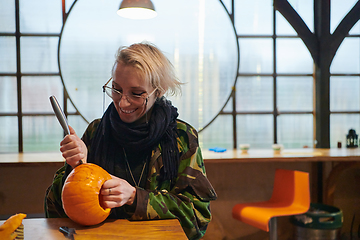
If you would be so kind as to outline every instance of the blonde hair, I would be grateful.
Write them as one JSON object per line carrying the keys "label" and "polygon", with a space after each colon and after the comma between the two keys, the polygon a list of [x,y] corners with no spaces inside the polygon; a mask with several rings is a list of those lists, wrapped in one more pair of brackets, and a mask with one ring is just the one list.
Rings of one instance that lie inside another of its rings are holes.
{"label": "blonde hair", "polygon": [[178,79],[175,74],[175,71],[173,66],[163,53],[154,45],[146,42],[139,43],[133,44],[128,47],[120,47],[116,55],[116,61],[113,67],[112,73],[113,75],[117,63],[121,63],[123,64],[132,66],[139,70],[138,73],[146,82],[151,84],[155,88],[157,88],[160,92],[160,94],[165,94],[169,91],[171,95],[176,95],[181,92],[181,87],[182,83]]}

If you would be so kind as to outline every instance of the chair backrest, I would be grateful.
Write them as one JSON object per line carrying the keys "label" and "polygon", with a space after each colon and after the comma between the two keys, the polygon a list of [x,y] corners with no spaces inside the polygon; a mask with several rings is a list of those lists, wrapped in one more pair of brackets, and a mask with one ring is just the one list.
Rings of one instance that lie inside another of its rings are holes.
{"label": "chair backrest", "polygon": [[309,174],[301,171],[280,169],[276,169],[275,175],[273,192],[271,197],[270,202],[280,202],[284,204],[293,205],[310,206],[310,195],[309,178]]}

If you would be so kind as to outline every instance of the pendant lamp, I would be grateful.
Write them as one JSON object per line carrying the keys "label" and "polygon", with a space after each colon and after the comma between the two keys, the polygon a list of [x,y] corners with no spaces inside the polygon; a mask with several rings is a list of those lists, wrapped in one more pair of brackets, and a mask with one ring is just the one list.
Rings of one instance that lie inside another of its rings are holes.
{"label": "pendant lamp", "polygon": [[123,0],[120,5],[119,9],[117,12],[117,14],[125,18],[134,19],[149,19],[153,18],[157,16],[153,3],[149,0]]}

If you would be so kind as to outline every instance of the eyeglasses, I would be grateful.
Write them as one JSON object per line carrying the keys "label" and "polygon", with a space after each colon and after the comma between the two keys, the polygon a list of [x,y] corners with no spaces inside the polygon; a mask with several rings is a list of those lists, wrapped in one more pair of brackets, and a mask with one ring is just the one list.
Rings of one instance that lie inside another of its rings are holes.
{"label": "eyeglasses", "polygon": [[112,79],[111,77],[102,88],[105,93],[116,102],[120,102],[123,96],[125,96],[128,102],[135,105],[140,106],[144,105],[142,104],[147,104],[148,98],[153,94],[154,94],[157,89],[156,87],[150,94],[147,94],[146,92],[139,94],[132,93],[131,95],[127,95],[122,93],[118,90],[112,87],[107,86]]}

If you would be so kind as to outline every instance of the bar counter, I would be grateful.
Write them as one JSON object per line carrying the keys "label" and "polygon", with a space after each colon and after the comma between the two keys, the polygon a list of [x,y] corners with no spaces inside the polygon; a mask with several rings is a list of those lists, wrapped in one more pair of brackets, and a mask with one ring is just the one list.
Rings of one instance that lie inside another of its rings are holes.
{"label": "bar counter", "polygon": [[250,149],[246,154],[239,150],[228,150],[224,152],[215,152],[207,150],[203,150],[203,157],[206,162],[224,162],[228,161],[253,162],[325,162],[360,161],[360,148],[332,148],[328,149],[312,148],[304,148],[302,149],[285,149],[279,153],[275,153],[272,149]]}
{"label": "bar counter", "polygon": [[[207,162],[221,162],[230,161],[253,162],[298,162],[296,161],[305,162],[337,162],[360,161],[360,148],[332,148],[328,149],[318,148],[303,148],[299,149],[286,149],[277,154],[271,149],[250,149],[247,153],[243,153],[241,150],[235,149],[228,150],[224,152],[215,152],[207,150],[202,150],[204,160]],[[60,152],[42,152],[40,153],[0,153],[0,164],[23,164],[46,163],[46,164],[53,163],[57,164],[62,163],[65,161]]]}
{"label": "bar counter", "polygon": [[[247,153],[243,153],[240,149],[233,149],[222,152],[215,152],[207,150],[202,150],[203,158],[206,162],[223,162],[230,161],[253,162],[325,162],[360,161],[360,148],[332,148],[328,149],[312,148],[304,148],[300,149],[286,149],[277,154],[271,149],[250,149]],[[60,152],[42,152],[40,153],[8,153],[0,154],[0,165],[7,164],[5,165],[18,164],[29,164],[44,163],[49,164],[53,163],[58,165],[64,162],[64,160]]]}
{"label": "bar counter", "polygon": [[20,164],[24,165],[31,164],[54,164],[56,165],[63,164],[65,160],[64,159],[61,154],[61,152],[36,152],[32,153],[0,153],[0,165],[9,165]]}

